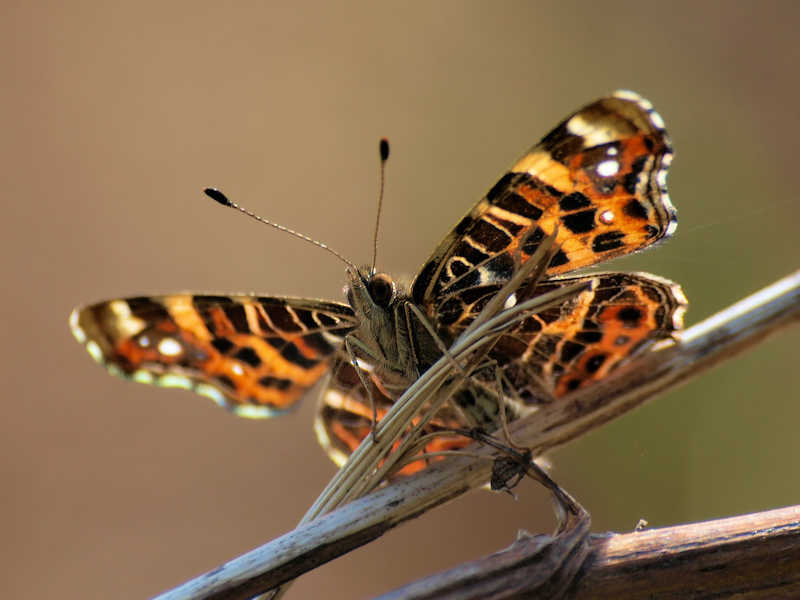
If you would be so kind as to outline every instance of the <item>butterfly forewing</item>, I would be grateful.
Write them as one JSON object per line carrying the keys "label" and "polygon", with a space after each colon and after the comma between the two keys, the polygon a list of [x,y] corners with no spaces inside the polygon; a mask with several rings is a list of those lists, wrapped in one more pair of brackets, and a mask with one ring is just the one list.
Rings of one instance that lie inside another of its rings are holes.
{"label": "butterfly forewing", "polygon": [[73,333],[84,342],[94,358],[113,372],[124,377],[161,386],[186,388],[210,397],[226,408],[242,416],[259,417],[268,416],[288,410],[327,371],[331,358],[341,345],[343,337],[355,327],[353,312],[348,306],[322,301],[241,296],[210,296],[186,294],[110,301],[76,310],[72,320]]}
{"label": "butterfly forewing", "polygon": [[647,101],[629,92],[619,92],[583,108],[566,119],[519,159],[447,236],[423,266],[412,287],[412,298],[434,320],[445,313],[449,325],[457,319],[452,306],[445,306],[453,293],[507,281],[510,277],[518,254],[523,263],[533,254],[541,241],[559,227],[555,245],[560,248],[547,270],[548,276],[558,275],[647,247],[673,231],[676,225],[675,212],[666,193],[665,176],[673,152],[661,120]]}

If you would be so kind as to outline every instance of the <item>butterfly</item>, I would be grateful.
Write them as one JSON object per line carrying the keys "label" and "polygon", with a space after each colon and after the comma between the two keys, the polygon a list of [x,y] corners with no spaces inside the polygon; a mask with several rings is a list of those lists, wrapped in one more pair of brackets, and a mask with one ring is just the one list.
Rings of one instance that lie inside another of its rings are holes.
{"label": "butterfly", "polygon": [[[677,227],[676,213],[666,192],[665,179],[673,151],[662,121],[649,102],[632,92],[619,91],[575,111],[521,157],[469,211],[435,249],[408,288],[370,266],[347,269],[346,303],[270,296],[181,294],[110,300],[75,310],[71,317],[72,332],[97,362],[116,375],[142,383],[193,390],[241,417],[269,417],[289,411],[317,381],[324,379],[315,425],[321,444],[339,465],[371,433],[374,416],[380,419],[398,398],[474,320],[550,234],[555,233],[555,249],[542,282],[533,287],[525,280],[512,296],[517,304],[575,282],[586,283],[585,289],[561,305],[524,317],[501,332],[486,357],[495,367],[474,373],[427,426],[432,434],[456,427],[498,428],[498,389],[509,421],[601,379],[653,345],[678,333],[687,304],[678,284],[644,273],[569,273],[612,258],[644,249],[668,238]],[[425,451],[464,446],[466,442],[434,436]],[[422,460],[406,467],[405,474],[425,465]],[[219,192],[211,191],[219,202],[229,203]]]}

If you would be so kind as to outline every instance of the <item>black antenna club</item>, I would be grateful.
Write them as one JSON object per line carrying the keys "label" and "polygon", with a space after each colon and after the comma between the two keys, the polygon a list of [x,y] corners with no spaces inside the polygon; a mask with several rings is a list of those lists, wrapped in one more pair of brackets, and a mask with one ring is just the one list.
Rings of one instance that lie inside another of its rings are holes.
{"label": "black antenna club", "polygon": [[324,244],[300,233],[260,217],[246,209],[231,201],[218,188],[203,188],[205,194],[219,203],[225,206],[233,208],[258,221],[274,228],[292,235],[323,249],[337,257],[349,267],[357,272],[356,266],[338,252]]}

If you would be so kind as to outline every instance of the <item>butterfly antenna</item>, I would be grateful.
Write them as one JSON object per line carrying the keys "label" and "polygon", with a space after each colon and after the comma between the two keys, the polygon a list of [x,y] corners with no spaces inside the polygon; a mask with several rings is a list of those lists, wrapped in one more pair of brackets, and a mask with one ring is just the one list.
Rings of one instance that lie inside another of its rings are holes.
{"label": "butterfly antenna", "polygon": [[374,231],[373,258],[371,271],[374,273],[376,269],[378,237],[378,232],[380,220],[382,204],[384,194],[385,174],[385,166],[389,156],[389,144],[387,138],[382,138],[379,145],[379,149],[381,164],[379,201],[378,206],[375,229]]}
{"label": "butterfly antenna", "polygon": [[298,232],[262,218],[256,215],[248,210],[229,200],[222,192],[215,188],[204,188],[204,193],[211,198],[223,205],[233,208],[258,221],[269,226],[297,237],[325,250],[338,258],[352,269],[357,271],[355,265],[348,260],[341,254],[328,246],[320,242]]}

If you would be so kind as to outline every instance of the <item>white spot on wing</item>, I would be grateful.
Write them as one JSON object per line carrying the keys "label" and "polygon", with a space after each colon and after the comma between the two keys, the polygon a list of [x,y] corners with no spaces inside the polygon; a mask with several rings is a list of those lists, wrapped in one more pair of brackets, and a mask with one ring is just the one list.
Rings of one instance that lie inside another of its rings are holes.
{"label": "white spot on wing", "polygon": [[611,210],[607,210],[600,213],[599,220],[603,223],[607,225],[611,224],[614,220],[614,214]]}
{"label": "white spot on wing", "polygon": [[172,357],[177,356],[181,354],[183,350],[181,344],[175,340],[171,338],[163,338],[158,344],[158,351],[163,355]]}
{"label": "white spot on wing", "polygon": [[661,169],[656,175],[656,181],[658,185],[662,189],[666,187],[666,177],[667,173],[665,169]]}
{"label": "white spot on wing", "polygon": [[87,339],[85,333],[79,324],[79,310],[75,309],[70,316],[70,327],[72,331],[74,336],[80,344],[85,344]]}
{"label": "white spot on wing", "polygon": [[115,300],[108,303],[109,310],[114,313],[115,316],[120,319],[125,319],[131,317],[132,313],[131,313],[129,304],[123,300]]}
{"label": "white spot on wing", "polygon": [[605,177],[610,177],[616,174],[619,170],[619,163],[615,160],[608,160],[601,163],[597,166],[596,171],[600,176]]}
{"label": "white spot on wing", "polygon": [[132,374],[131,379],[136,382],[141,383],[148,385],[152,385],[154,381],[153,374],[147,371],[141,370],[137,370]]}
{"label": "white spot on wing", "polygon": [[573,135],[581,137],[585,148],[591,148],[613,142],[620,140],[619,134],[614,128],[606,127],[598,127],[596,122],[587,120],[586,116],[580,113],[573,116],[567,123],[567,131]]}
{"label": "white spot on wing", "polygon": [[163,376],[159,379],[158,384],[163,387],[172,387],[189,390],[195,389],[195,384],[187,377],[180,375],[168,374]]}
{"label": "white spot on wing", "polygon": [[659,129],[665,129],[665,124],[661,116],[655,111],[651,111],[649,115],[654,125]]}
{"label": "white spot on wing", "polygon": [[89,353],[95,361],[100,362],[104,361],[103,354],[99,345],[95,342],[90,340],[91,341],[86,342],[86,348]]}

